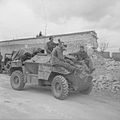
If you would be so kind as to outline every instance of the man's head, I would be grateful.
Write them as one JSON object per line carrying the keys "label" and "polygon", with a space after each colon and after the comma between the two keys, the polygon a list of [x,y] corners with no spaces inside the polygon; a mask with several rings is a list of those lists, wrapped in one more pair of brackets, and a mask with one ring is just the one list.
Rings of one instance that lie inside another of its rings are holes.
{"label": "man's head", "polygon": [[62,40],[58,39],[58,43],[62,42],[60,41]]}
{"label": "man's head", "polygon": [[81,52],[85,51],[84,48],[84,46],[80,46],[80,51],[83,51]]}
{"label": "man's head", "polygon": [[67,45],[63,44],[65,43],[60,41],[58,44],[58,45],[62,50],[66,50]]}
{"label": "man's head", "polygon": [[49,39],[52,43],[53,41],[53,36],[50,36]]}

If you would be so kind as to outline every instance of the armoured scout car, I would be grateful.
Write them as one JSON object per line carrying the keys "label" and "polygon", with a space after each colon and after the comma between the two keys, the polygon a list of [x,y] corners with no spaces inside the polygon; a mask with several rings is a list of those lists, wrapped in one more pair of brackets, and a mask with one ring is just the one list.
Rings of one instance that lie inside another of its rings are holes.
{"label": "armoured scout car", "polygon": [[26,83],[35,84],[41,86],[51,86],[51,90],[54,97],[61,100],[65,99],[69,94],[69,92],[74,91],[76,91],[84,94],[88,94],[91,92],[92,88],[92,78],[91,74],[87,73],[83,65],[80,66],[81,72],[70,72],[66,69],[62,67],[52,65],[49,60],[50,60],[50,56],[44,55],[39,55],[38,61],[36,60],[37,61],[31,60],[33,59],[23,62],[19,61],[21,60],[16,60],[11,62],[11,67],[10,71],[11,75],[10,82],[13,89],[18,90],[22,90],[24,87]]}

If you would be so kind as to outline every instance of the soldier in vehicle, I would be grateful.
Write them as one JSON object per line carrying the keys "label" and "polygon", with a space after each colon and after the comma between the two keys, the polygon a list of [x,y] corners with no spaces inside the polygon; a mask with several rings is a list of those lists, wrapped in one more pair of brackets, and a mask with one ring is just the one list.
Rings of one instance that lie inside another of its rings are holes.
{"label": "soldier in vehicle", "polygon": [[77,59],[77,61],[84,61],[87,66],[90,70],[91,74],[95,69],[94,67],[93,69],[93,65],[92,61],[88,55],[87,52],[85,52],[84,46],[80,46],[80,50],[79,51],[75,53],[71,53],[70,55],[74,55]]}
{"label": "soldier in vehicle", "polygon": [[66,60],[63,54],[63,53],[66,49],[66,47],[68,46],[64,45],[64,43],[59,40],[58,46],[56,46],[53,50],[51,54],[51,59],[52,65],[55,65],[63,67],[67,69],[68,71],[73,72],[76,70],[77,71],[79,71],[79,67],[78,69],[75,65],[74,67],[74,62],[72,65],[72,61],[68,60]]}
{"label": "soldier in vehicle", "polygon": [[49,42],[47,42],[45,47],[47,54],[51,54],[51,53],[53,50],[58,44],[54,42],[54,40],[52,36],[50,37],[49,38]]}

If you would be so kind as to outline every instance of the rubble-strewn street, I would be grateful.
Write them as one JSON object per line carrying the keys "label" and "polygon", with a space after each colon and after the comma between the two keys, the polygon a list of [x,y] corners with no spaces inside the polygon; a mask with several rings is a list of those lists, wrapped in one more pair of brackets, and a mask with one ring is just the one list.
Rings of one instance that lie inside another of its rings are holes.
{"label": "rubble-strewn street", "polygon": [[0,119],[10,119],[59,119],[71,119],[100,120],[119,120],[120,118],[120,114],[119,116],[120,110],[120,101],[108,96],[108,97],[104,95],[100,94],[92,93],[88,96],[76,94],[77,95],[71,95],[65,100],[58,100],[53,97],[51,93],[49,88],[41,88],[30,86],[27,85],[23,91],[16,91],[11,88],[10,83],[9,76],[7,75],[1,74],[0,77]]}
{"label": "rubble-strewn street", "polygon": [[117,96],[118,95],[120,95],[120,63],[119,61],[115,61],[111,59],[107,59],[103,58],[102,57],[98,55],[99,56],[94,56],[98,58],[94,58],[94,62],[95,64],[96,70],[93,75],[94,77],[94,78],[93,82],[95,91],[99,91],[104,90],[112,93]]}

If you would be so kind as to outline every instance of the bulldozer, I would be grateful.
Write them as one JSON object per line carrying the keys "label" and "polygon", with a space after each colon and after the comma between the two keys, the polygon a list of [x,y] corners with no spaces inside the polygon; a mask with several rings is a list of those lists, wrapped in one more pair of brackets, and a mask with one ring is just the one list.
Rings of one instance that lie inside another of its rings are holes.
{"label": "bulldozer", "polygon": [[23,90],[25,86],[26,83],[28,83],[40,86],[50,86],[51,88],[52,93],[54,97],[60,100],[63,100],[67,98],[70,92],[78,92],[82,94],[88,94],[91,92],[92,88],[92,80],[93,78],[91,74],[87,72],[84,66],[85,65],[79,65],[80,71],[81,72],[73,71],[75,72],[71,72],[64,68],[60,66],[54,65],[51,64],[50,59],[51,56],[43,53],[38,55],[38,59],[37,60],[31,59],[32,60],[27,60],[23,62],[20,60],[15,60],[11,62],[10,75],[11,75],[10,80],[11,85],[14,90]]}

